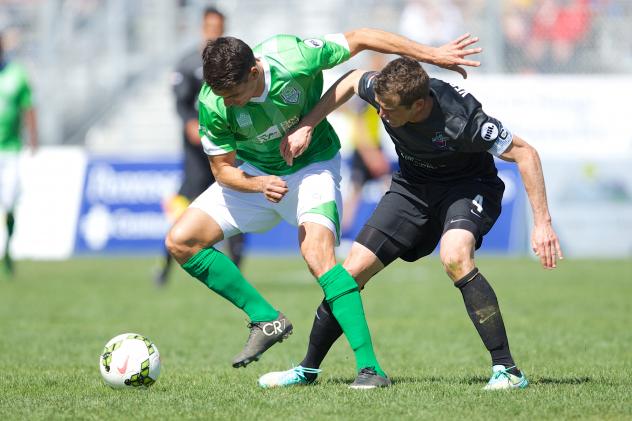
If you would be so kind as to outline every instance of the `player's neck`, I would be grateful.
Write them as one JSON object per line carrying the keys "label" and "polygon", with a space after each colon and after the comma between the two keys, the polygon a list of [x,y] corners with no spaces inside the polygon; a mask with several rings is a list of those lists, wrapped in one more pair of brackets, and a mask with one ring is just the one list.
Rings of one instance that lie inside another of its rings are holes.
{"label": "player's neck", "polygon": [[257,83],[256,89],[254,93],[255,97],[259,97],[264,94],[263,93],[265,89],[265,70],[260,60],[256,58],[256,65],[258,70],[259,70],[258,74]]}
{"label": "player's neck", "polygon": [[420,123],[426,120],[430,115],[432,111],[434,105],[434,101],[431,95],[424,102],[423,106],[410,120],[411,123]]}

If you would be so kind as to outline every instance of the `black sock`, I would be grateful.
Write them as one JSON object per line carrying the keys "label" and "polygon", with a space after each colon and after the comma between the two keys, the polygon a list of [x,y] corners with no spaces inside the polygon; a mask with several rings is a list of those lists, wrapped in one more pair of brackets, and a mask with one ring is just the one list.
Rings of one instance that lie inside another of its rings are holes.
{"label": "black sock", "polygon": [[[502,365],[507,368],[516,366],[510,352],[508,340],[497,298],[491,286],[482,274],[476,268],[454,284],[460,289],[468,313],[485,346],[491,354],[492,365]],[[521,375],[517,369],[508,370],[516,375]]]}
{"label": "black sock", "polygon": [[[300,365],[304,367],[313,368],[319,368],[326,355],[336,340],[341,336],[343,332],[338,322],[332,313],[328,303],[324,300],[317,309],[312,328],[310,333],[308,349],[305,357]],[[312,381],[317,377],[317,374],[305,373],[307,380]]]}

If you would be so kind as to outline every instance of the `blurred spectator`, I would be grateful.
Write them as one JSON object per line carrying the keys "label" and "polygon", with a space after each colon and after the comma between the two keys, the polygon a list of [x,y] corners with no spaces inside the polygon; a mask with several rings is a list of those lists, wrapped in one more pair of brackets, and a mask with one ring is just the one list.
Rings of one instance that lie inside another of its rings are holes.
{"label": "blurred spectator", "polygon": [[[169,218],[173,223],[185,211],[190,202],[203,192],[215,181],[211,172],[207,155],[203,151],[198,130],[199,126],[198,117],[198,95],[203,83],[202,61],[201,52],[207,41],[216,39],[224,34],[225,16],[218,10],[212,7],[204,9],[201,30],[202,41],[199,46],[186,54],[180,61],[172,77],[173,90],[176,98],[176,108],[183,125],[182,137],[184,158],[184,173],[183,182],[177,195],[169,199],[165,204],[165,210]],[[237,235],[227,240],[230,258],[238,267],[241,261],[244,239],[243,235]],[[157,285],[166,284],[172,260],[170,254],[165,250],[164,259],[160,269],[155,279]]]}
{"label": "blurred spectator", "polygon": [[28,130],[28,139],[32,152],[37,148],[37,135],[35,111],[32,104],[30,87],[24,69],[16,63],[6,60],[3,51],[3,37],[0,32],[0,211],[6,215],[6,228],[7,236],[3,261],[4,270],[9,275],[13,275],[14,267],[10,252],[10,242],[14,228],[14,209],[19,189],[18,168],[19,151],[22,147],[22,139],[21,131],[23,123]]}
{"label": "blurred spectator", "polygon": [[588,0],[540,0],[533,18],[530,41],[528,48],[528,53],[537,70],[545,72],[557,71],[566,72],[573,70],[576,53],[582,42],[590,31],[590,12]]}
{"label": "blurred spectator", "polygon": [[463,33],[464,24],[461,10],[450,0],[409,0],[403,10],[400,19],[399,30],[400,34],[416,41],[430,45],[441,45],[451,41],[455,38]]}
{"label": "blurred spectator", "polygon": [[[390,163],[383,151],[381,145],[381,135],[382,131],[379,117],[374,107],[365,101],[361,100],[358,96],[354,96],[346,109],[350,111],[351,117],[351,140],[353,148],[351,160],[351,187],[349,193],[344,197],[343,214],[341,225],[342,235],[346,236],[353,227],[358,207],[362,199],[363,187],[367,182],[372,180],[383,179],[384,192],[387,188],[390,172]],[[371,56],[371,61],[368,70],[380,70],[384,65],[384,56],[375,54]]]}

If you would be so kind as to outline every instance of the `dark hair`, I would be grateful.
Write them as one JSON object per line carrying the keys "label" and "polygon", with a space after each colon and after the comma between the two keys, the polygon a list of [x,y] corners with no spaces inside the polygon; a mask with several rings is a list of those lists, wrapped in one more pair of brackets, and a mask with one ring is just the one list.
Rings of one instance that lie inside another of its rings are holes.
{"label": "dark hair", "polygon": [[214,91],[230,89],[239,84],[244,82],[251,68],[257,64],[252,50],[246,43],[239,39],[232,37],[220,37],[208,42],[202,54],[203,62],[203,74],[204,80]]}
{"label": "dark hair", "polygon": [[209,16],[210,15],[218,15],[222,20],[226,19],[224,15],[220,10],[213,6],[208,6],[204,9],[203,14],[203,18],[205,18]]}
{"label": "dark hair", "polygon": [[380,96],[391,95],[398,95],[400,101],[399,105],[410,107],[417,100],[425,98],[429,95],[429,77],[419,62],[407,57],[402,57],[388,63],[377,76],[375,80],[374,87],[376,94]]}

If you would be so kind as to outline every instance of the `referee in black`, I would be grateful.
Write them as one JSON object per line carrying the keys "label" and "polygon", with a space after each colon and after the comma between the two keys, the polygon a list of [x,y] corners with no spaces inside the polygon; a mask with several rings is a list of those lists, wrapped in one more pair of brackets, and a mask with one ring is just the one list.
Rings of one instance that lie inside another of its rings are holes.
{"label": "referee in black", "polygon": [[[182,184],[176,196],[167,201],[165,206],[170,219],[174,220],[187,208],[188,204],[209,187],[215,180],[210,169],[208,157],[203,150],[198,130],[199,126],[198,117],[198,95],[203,83],[203,76],[201,52],[208,41],[213,40],[223,35],[225,23],[225,17],[219,10],[213,7],[204,8],[201,32],[203,40],[202,44],[185,55],[180,61],[172,76],[172,85],[176,100],[177,113],[182,121],[183,129],[184,176]],[[237,235],[227,240],[229,256],[238,267],[241,261],[244,241],[244,235]],[[169,253],[165,253],[163,263],[155,279],[157,285],[164,285],[167,281],[172,259]]]}
{"label": "referee in black", "polygon": [[[491,354],[492,376],[485,390],[523,388],[529,385],[526,377],[516,366],[510,352],[508,340],[496,295],[487,280],[475,265],[474,254],[500,214],[504,185],[498,176],[493,157],[517,163],[533,211],[534,225],[531,244],[545,269],[556,268],[556,260],[562,258],[559,242],[551,223],[540,159],[536,150],[519,137],[513,134],[498,120],[486,114],[477,100],[465,90],[428,76],[419,63],[409,58],[400,58],[391,62],[380,72],[352,71],[335,83],[315,107],[286,139],[290,155],[300,153],[310,141],[312,128],[328,114],[351,97],[354,92],[377,109],[385,127],[395,145],[401,169],[393,175],[391,186],[355,240],[344,266],[355,278],[361,289],[373,275],[398,258],[412,262],[430,254],[439,243],[441,261],[448,275],[462,294],[466,309],[484,344]],[[327,304],[323,302],[318,309],[311,332],[308,352],[298,369],[308,368],[294,384],[314,382],[319,367],[329,349],[342,332]],[[277,386],[291,384],[286,375],[281,382],[275,373],[269,373],[260,379],[262,386]],[[376,386],[387,384],[376,379]]]}

